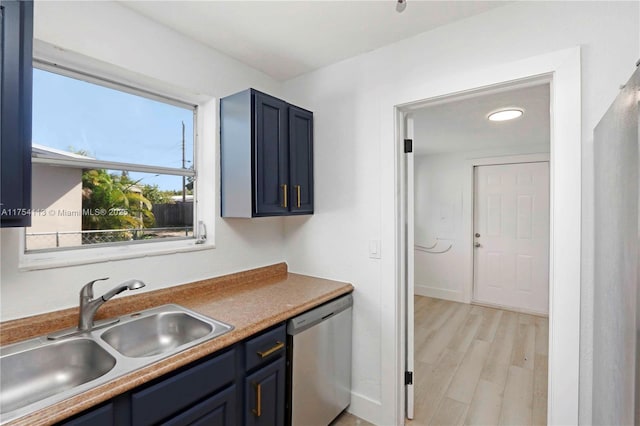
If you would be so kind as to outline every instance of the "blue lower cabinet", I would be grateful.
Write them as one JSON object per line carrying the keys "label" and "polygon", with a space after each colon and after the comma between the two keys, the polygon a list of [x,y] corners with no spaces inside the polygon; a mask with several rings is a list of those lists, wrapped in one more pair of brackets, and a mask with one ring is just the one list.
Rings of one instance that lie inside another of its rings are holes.
{"label": "blue lower cabinet", "polygon": [[286,378],[285,343],[286,334],[284,323],[261,333],[253,336],[225,351],[196,362],[114,398],[102,405],[88,410],[58,424],[68,426],[142,426],[155,425],[178,426],[238,426],[242,425],[271,426],[283,426],[285,422],[285,382]]}
{"label": "blue lower cabinet", "polygon": [[277,426],[284,425],[285,421],[285,377],[286,365],[285,360],[282,356],[281,358],[247,376],[245,380],[245,425],[250,426]]}

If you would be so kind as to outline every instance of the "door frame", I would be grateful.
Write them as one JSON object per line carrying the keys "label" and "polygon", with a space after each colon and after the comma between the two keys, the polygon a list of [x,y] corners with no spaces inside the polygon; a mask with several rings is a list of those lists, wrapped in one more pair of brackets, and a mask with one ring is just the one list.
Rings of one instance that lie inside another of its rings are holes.
{"label": "door frame", "polygon": [[[415,382],[414,378],[415,372],[415,337],[414,322],[415,308],[414,304],[415,282],[415,275],[414,268],[409,266],[415,263],[414,251],[415,237],[414,197],[405,197],[406,204],[405,208],[406,226],[405,235],[401,236],[404,240],[404,247],[406,247],[406,285],[404,296],[405,303],[406,337],[406,364],[405,371],[410,373],[411,381],[405,378],[406,400],[406,418],[414,419],[415,409],[414,397],[415,393]],[[404,170],[403,191],[409,194],[415,192],[414,179],[414,147],[413,143],[414,133],[414,118],[407,114],[405,124],[405,137],[411,141],[411,148],[408,153],[405,140],[404,153],[402,163]]]}
{"label": "door frame", "polygon": [[402,149],[406,114],[428,103],[452,96],[464,96],[477,91],[542,78],[550,82],[551,91],[550,104],[551,115],[550,166],[550,222],[549,309],[548,424],[578,424],[579,404],[579,366],[580,352],[581,196],[581,68],[580,46],[483,69],[466,69],[456,74],[393,96],[394,137],[393,148],[395,154],[394,177],[394,226],[393,237],[395,273],[395,322],[396,350],[394,355],[396,383],[394,400],[396,424],[404,424],[406,396],[404,390],[404,380],[406,348],[406,304],[403,300],[406,269],[407,254],[400,237],[406,218],[401,216],[401,207],[406,201],[407,193],[402,191]]}
{"label": "door frame", "polygon": [[[532,154],[513,155],[496,157],[491,157],[472,159],[468,161],[468,176],[466,180],[467,184],[472,186],[465,192],[471,196],[468,201],[469,205],[472,209],[463,210],[463,222],[468,223],[468,231],[462,242],[462,244],[467,246],[470,260],[469,275],[469,284],[465,288],[463,297],[466,303],[477,302],[475,299],[475,253],[473,245],[473,239],[475,219],[475,193],[476,185],[474,171],[476,167],[481,166],[534,163],[541,162],[549,162],[549,172],[552,166],[549,153],[536,153]],[[542,315],[538,312],[526,312],[522,310],[522,312],[529,313],[536,315]],[[549,198],[551,201],[551,184],[549,190]],[[550,203],[549,215],[551,221],[551,205]],[[550,247],[547,247],[547,254],[550,255]],[[551,241],[551,226],[550,229],[549,241]],[[495,307],[502,308],[496,305]],[[467,202],[465,199],[463,203]]]}

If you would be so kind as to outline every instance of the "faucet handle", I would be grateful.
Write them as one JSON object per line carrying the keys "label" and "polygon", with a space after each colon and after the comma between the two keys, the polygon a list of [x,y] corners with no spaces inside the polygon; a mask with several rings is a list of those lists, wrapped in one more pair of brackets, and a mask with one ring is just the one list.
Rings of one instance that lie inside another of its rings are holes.
{"label": "faucet handle", "polygon": [[106,278],[101,278],[93,280],[89,282],[83,286],[80,292],[80,295],[81,299],[85,297],[91,299],[93,298],[93,284],[98,281],[107,280],[110,278],[108,277],[104,277]]}

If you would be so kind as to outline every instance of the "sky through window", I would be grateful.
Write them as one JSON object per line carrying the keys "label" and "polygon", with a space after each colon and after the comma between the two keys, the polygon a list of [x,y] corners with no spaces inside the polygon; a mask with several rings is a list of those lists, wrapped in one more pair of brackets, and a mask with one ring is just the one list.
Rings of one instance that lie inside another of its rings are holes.
{"label": "sky through window", "polygon": [[[135,95],[34,68],[33,79],[33,143],[66,151],[84,151],[91,157],[101,160],[177,168],[182,168],[182,122],[185,122],[185,168],[191,168],[193,159],[193,111]],[[161,190],[181,190],[181,180],[173,176],[130,173],[131,178],[135,180],[142,179],[141,184],[157,184]]]}

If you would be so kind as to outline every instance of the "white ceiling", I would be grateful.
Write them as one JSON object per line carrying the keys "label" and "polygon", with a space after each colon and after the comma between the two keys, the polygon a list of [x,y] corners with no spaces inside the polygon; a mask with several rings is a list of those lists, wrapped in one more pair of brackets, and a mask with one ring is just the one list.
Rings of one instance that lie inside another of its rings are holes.
{"label": "white ceiling", "polygon": [[[445,102],[422,108],[414,112],[414,152],[418,155],[502,148],[510,148],[528,145],[548,145],[550,141],[550,92],[549,83],[531,87],[517,88],[504,91],[481,94],[473,97]],[[491,122],[486,118],[490,112],[506,107],[518,107],[524,109],[524,115],[518,119],[502,122]]]}
{"label": "white ceiling", "polygon": [[400,14],[395,11],[396,0],[365,1],[361,0],[341,1],[308,0],[303,1],[121,1],[125,6],[232,57],[277,79],[283,81],[342,60],[480,13],[507,3],[503,1],[431,1],[407,0],[406,10]]}

